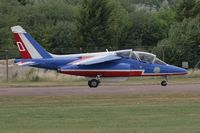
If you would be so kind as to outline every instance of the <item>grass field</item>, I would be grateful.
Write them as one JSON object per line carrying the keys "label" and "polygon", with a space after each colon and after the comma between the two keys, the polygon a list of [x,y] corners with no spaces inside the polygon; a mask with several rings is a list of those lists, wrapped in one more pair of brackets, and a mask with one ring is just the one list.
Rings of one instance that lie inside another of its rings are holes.
{"label": "grass field", "polygon": [[194,93],[165,93],[135,94],[131,94],[93,95],[82,96],[78,95],[70,96],[61,96],[57,97],[47,96],[43,97],[41,96],[33,97],[35,96],[17,97],[0,97],[0,133],[103,133],[101,132],[108,133],[200,133],[200,93]]}

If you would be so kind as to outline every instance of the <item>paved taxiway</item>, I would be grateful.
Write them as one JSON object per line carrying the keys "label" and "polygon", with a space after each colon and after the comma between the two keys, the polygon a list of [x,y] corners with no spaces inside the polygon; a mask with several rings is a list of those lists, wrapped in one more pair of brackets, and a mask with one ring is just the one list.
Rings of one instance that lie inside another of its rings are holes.
{"label": "paved taxiway", "polygon": [[75,95],[85,95],[104,94],[115,94],[128,93],[126,94],[133,93],[137,93],[135,94],[142,93],[173,93],[171,92],[178,93],[200,93],[200,84],[184,84],[180,85],[169,85],[165,87],[164,87],[157,85],[144,85],[124,86],[103,86],[103,85],[97,88],[93,89],[86,86],[82,86],[62,87],[16,87],[4,88],[0,88],[0,96],[56,96]]}

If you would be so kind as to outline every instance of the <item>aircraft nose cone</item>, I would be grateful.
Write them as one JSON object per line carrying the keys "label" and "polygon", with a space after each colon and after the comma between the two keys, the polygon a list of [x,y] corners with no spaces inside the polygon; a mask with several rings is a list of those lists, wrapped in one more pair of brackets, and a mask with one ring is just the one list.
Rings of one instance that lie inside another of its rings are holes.
{"label": "aircraft nose cone", "polygon": [[172,66],[171,65],[172,70],[171,68],[172,72],[173,73],[174,73],[178,75],[184,75],[188,73],[189,72],[185,69],[180,67]]}
{"label": "aircraft nose cone", "polygon": [[189,73],[188,72],[186,69],[178,67],[178,72],[185,74]]}

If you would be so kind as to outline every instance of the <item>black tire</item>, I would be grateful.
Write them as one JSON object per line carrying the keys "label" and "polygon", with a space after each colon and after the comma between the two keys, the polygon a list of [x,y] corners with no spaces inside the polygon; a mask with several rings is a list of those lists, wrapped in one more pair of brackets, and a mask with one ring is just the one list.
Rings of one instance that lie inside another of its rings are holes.
{"label": "black tire", "polygon": [[163,86],[167,86],[167,81],[162,81],[161,84]]}
{"label": "black tire", "polygon": [[94,88],[98,87],[99,83],[99,81],[95,79],[91,79],[93,80],[88,81],[88,85],[90,88]]}

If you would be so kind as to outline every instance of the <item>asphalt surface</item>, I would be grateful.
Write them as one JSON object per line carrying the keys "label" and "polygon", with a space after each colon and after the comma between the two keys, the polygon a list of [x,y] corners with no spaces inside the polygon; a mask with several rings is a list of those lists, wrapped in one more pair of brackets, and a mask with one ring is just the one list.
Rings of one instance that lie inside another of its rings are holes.
{"label": "asphalt surface", "polygon": [[0,88],[0,96],[53,96],[82,95],[86,95],[105,94],[118,94],[125,93],[129,94],[136,93],[134,94],[143,93],[190,93],[200,93],[200,84],[186,84],[182,85],[169,85],[165,87],[164,87],[157,85],[148,85],[120,86],[100,86],[97,88],[90,88],[86,86],[80,86],[74,87],[76,86],[70,87],[16,87],[4,88]]}

